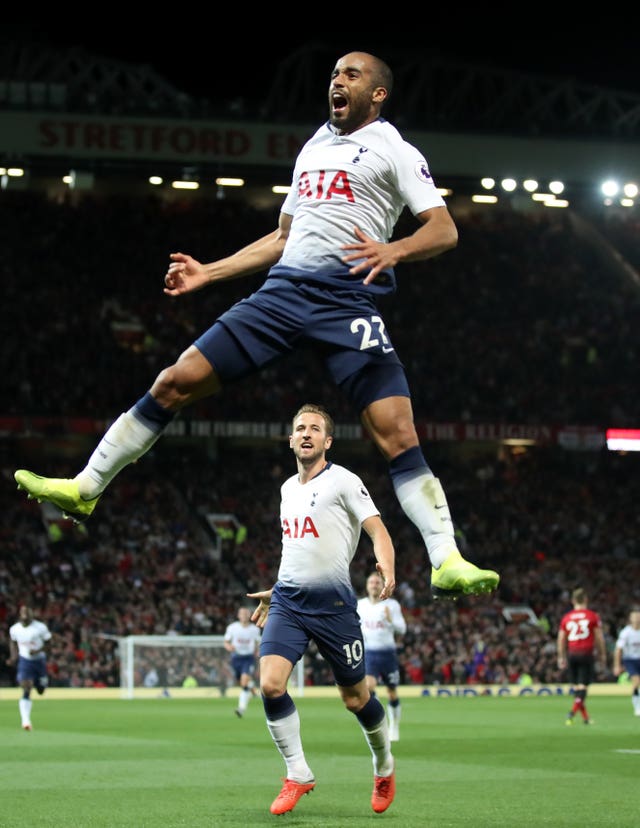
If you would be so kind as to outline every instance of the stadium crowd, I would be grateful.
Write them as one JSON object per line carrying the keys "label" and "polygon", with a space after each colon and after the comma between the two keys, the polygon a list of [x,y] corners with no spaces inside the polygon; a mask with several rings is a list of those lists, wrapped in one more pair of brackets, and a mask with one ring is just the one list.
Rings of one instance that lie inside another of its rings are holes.
{"label": "stadium crowd", "polygon": [[[425,263],[405,264],[398,272],[399,290],[381,304],[394,345],[413,377],[425,377],[414,389],[416,414],[431,421],[485,421],[631,426],[640,421],[640,399],[627,391],[635,379],[638,354],[636,331],[640,324],[640,295],[636,284],[615,268],[615,257],[593,248],[590,236],[565,213],[541,208],[529,214],[504,208],[460,213],[451,205],[461,238],[457,249]],[[261,274],[173,300],[163,295],[162,286],[171,251],[181,250],[209,262],[274,228],[276,212],[228,201],[186,202],[84,196],[81,200],[56,203],[35,193],[5,193],[0,201],[0,239],[9,254],[0,264],[6,295],[0,313],[6,336],[1,357],[7,387],[15,390],[3,400],[2,415],[115,416],[151,384],[159,367],[170,363],[221,312],[263,280]],[[278,421],[297,402],[303,388],[313,388],[317,399],[330,399],[338,420],[353,416],[328,383],[317,353],[309,352],[278,364],[258,382],[240,382],[233,393],[201,402],[192,414],[224,419],[264,418]],[[640,257],[640,243],[635,235],[635,255]]]}
{"label": "stadium crowd", "polygon": [[[0,647],[7,645],[6,630],[21,601],[29,601],[55,635],[50,662],[52,686],[119,685],[119,662],[114,638],[134,634],[222,634],[248,592],[271,585],[279,558],[278,488],[289,468],[281,445],[264,449],[227,448],[216,461],[206,460],[201,452],[174,447],[168,442],[138,466],[121,474],[86,525],[45,520],[41,505],[23,500],[11,489],[9,467],[4,468],[2,545],[5,551],[0,567]],[[603,453],[575,456],[557,449],[535,449],[522,453],[456,458],[441,449],[436,460],[447,485],[460,539],[468,558],[498,569],[503,577],[497,594],[441,603],[431,600],[424,551],[414,528],[398,510],[389,485],[374,456],[360,459],[363,475],[371,479],[370,489],[393,535],[397,551],[398,591],[409,626],[400,650],[404,683],[516,683],[529,675],[534,682],[561,682],[555,655],[557,624],[575,584],[586,584],[603,619],[609,650],[632,605],[640,603],[640,529],[636,503],[637,462],[634,457]],[[247,533],[240,541],[225,538],[218,551],[202,517],[208,512],[234,514]],[[353,564],[354,582],[361,592],[374,560],[365,540]],[[308,683],[321,684],[329,681],[322,659],[312,653],[306,666]],[[518,612],[510,620],[507,608],[525,606],[537,616],[535,623]],[[201,665],[201,683],[217,683],[210,675],[213,665]],[[336,444],[332,458],[339,462],[348,450]],[[611,680],[611,662],[597,677]],[[0,680],[7,685],[12,676],[5,671]],[[350,466],[358,468],[358,460],[349,455]],[[174,664],[175,681],[184,678]]]}
{"label": "stadium crowd", "polygon": [[[291,472],[289,449],[278,440],[250,446],[220,440],[214,453],[166,437],[139,464],[124,471],[104,496],[95,514],[82,527],[61,520],[15,491],[13,469],[24,466],[29,445],[24,436],[2,438],[0,597],[0,686],[15,682],[2,656],[19,604],[27,600],[55,635],[49,664],[52,686],[118,686],[120,679],[116,639],[131,634],[222,634],[248,592],[271,585],[279,557],[278,486]],[[502,573],[498,593],[444,604],[432,601],[422,543],[398,507],[384,468],[371,446],[355,448],[338,439],[330,456],[362,473],[393,535],[397,552],[397,594],[409,623],[400,651],[403,682],[457,684],[561,681],[554,650],[557,625],[575,584],[587,586],[593,607],[602,615],[609,651],[632,605],[640,603],[640,526],[637,457],[599,450],[570,452],[557,447],[517,448],[431,444],[430,463],[444,482],[465,556]],[[640,399],[629,391],[637,372],[640,307],[637,288],[594,252],[566,215],[504,211],[456,214],[461,245],[446,256],[399,270],[399,291],[383,309],[393,341],[414,380],[416,416],[435,422],[494,422],[625,427],[640,424]],[[0,237],[9,253],[0,264],[4,279],[2,368],[6,390],[0,417],[114,417],[137,399],[161,367],[205,329],[217,314],[260,282],[258,276],[173,302],[160,290],[170,251],[181,250],[208,261],[273,228],[275,213],[225,201],[196,205],[116,198],[53,202],[30,192],[0,198]],[[356,419],[326,378],[317,354],[298,355],[216,398],[197,404],[188,416],[198,419],[286,421],[301,402],[325,403],[340,424]],[[225,540],[218,549],[203,515],[213,512],[233,513],[247,536]],[[354,583],[362,592],[373,559],[365,541],[353,565]],[[329,680],[321,658],[311,650],[306,681],[318,684]],[[69,447],[61,469],[59,456],[47,471],[70,477],[79,470]],[[221,673],[201,664],[200,683],[222,683]],[[537,620],[509,613],[508,607],[529,606]],[[612,680],[609,662],[597,678]],[[187,668],[173,665],[176,683]]]}

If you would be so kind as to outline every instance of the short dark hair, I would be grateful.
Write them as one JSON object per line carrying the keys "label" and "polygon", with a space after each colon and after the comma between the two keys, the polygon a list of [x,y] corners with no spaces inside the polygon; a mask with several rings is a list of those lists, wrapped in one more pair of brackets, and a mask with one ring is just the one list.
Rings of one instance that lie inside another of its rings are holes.
{"label": "short dark hair", "polygon": [[388,101],[391,96],[394,82],[392,70],[390,68],[382,59],[372,56],[374,59],[374,75],[373,79],[376,86],[381,86],[385,88],[387,93],[384,103],[388,102]]}

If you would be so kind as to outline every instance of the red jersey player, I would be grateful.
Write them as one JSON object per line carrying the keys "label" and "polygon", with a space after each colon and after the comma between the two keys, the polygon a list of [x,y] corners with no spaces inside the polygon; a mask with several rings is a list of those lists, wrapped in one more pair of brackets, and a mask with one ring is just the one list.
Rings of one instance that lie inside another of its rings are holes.
{"label": "red jersey player", "polygon": [[563,616],[560,623],[557,639],[558,668],[563,669],[568,668],[568,677],[573,687],[574,701],[566,720],[566,725],[572,725],[575,714],[580,711],[584,724],[591,724],[585,705],[588,686],[593,679],[596,656],[602,663],[606,663],[606,652],[604,636],[600,617],[595,611],[588,609],[587,596],[583,588],[576,588],[571,594],[573,609]]}

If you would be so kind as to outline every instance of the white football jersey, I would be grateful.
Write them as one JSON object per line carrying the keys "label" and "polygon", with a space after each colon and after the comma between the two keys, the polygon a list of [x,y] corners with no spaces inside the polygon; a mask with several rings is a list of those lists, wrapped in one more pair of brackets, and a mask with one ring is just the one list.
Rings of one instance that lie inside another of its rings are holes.
{"label": "white football jersey", "polygon": [[319,474],[304,484],[300,482],[298,475],[291,476],[281,487],[282,556],[278,576],[279,582],[289,587],[318,588],[342,588],[352,593],[352,588],[349,568],[358,546],[363,521],[379,513],[361,479],[349,470],[333,463],[329,463]]}
{"label": "white football jersey", "polygon": [[254,655],[261,638],[261,630],[254,624],[243,625],[240,621],[235,621],[228,625],[225,632],[224,640],[232,644],[234,648],[234,652],[239,655]]}
{"label": "white football jersey", "polygon": [[52,636],[48,628],[43,622],[36,620],[32,620],[29,625],[25,626],[21,622],[17,622],[10,627],[9,633],[11,640],[17,643],[18,651],[20,656],[29,660],[33,660],[45,658],[45,652],[37,652],[34,656],[33,652],[41,649],[45,642],[50,640]]}
{"label": "white football jersey", "polygon": [[623,658],[628,659],[640,659],[640,629],[636,630],[629,624],[624,627],[620,632],[616,643],[616,647],[621,649]]}
{"label": "white football jersey", "polygon": [[403,208],[407,206],[414,215],[431,208],[443,206],[445,202],[438,192],[429,171],[427,162],[419,150],[404,140],[396,128],[385,119],[379,119],[348,135],[339,135],[328,122],[318,129],[302,148],[295,163],[291,189],[282,206],[282,211],[293,217],[291,228],[281,259],[269,272],[274,275],[310,277],[343,285],[354,262],[346,264],[340,260],[345,254],[341,246],[357,241],[353,227],[358,226],[365,234],[381,242],[388,242]]}
{"label": "white football jersey", "polygon": [[406,625],[399,602],[394,597],[374,602],[367,596],[358,601],[357,610],[360,617],[364,643],[367,650],[396,650],[395,635],[403,635],[406,631]]}

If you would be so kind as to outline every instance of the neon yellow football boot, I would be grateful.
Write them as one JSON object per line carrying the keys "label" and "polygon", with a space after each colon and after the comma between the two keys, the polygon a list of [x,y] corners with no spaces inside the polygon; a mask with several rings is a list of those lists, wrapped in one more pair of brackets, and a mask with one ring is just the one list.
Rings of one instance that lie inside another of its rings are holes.
{"label": "neon yellow football boot", "polygon": [[434,598],[438,598],[454,600],[463,595],[472,595],[491,592],[498,587],[500,578],[497,572],[490,570],[483,570],[465,560],[457,550],[453,550],[438,569],[433,568],[431,575],[431,590]]}
{"label": "neon yellow football boot", "polygon": [[100,495],[90,500],[83,500],[80,496],[77,483],[73,479],[53,478],[46,478],[26,470],[18,470],[13,474],[19,489],[26,491],[29,499],[35,499],[39,502],[45,501],[51,503],[62,511],[64,517],[79,522],[85,520],[92,514],[99,499]]}

